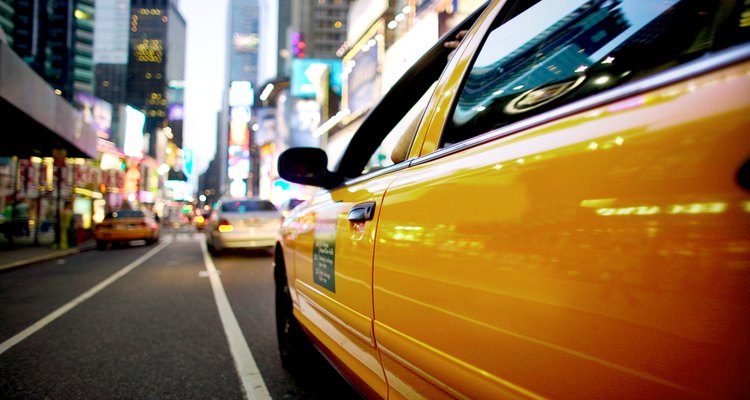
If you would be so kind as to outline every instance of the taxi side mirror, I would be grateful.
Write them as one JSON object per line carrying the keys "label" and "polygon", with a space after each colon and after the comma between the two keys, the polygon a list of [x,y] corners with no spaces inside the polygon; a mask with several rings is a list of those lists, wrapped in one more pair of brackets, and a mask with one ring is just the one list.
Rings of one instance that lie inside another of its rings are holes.
{"label": "taxi side mirror", "polygon": [[278,160],[277,165],[279,176],[288,181],[305,185],[316,186],[330,189],[339,185],[343,180],[339,176],[328,170],[327,166],[328,162],[328,157],[324,150],[314,147],[299,147],[288,149],[281,153]]}

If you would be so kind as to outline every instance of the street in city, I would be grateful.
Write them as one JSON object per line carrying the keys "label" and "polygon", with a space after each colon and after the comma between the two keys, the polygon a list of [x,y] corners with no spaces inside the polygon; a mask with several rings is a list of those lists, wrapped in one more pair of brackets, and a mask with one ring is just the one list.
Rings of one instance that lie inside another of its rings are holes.
{"label": "street in city", "polygon": [[102,251],[91,247],[0,271],[0,394],[3,399],[140,399],[147,398],[170,399],[292,399],[355,398],[359,397],[323,358],[313,360],[303,376],[291,375],[283,369],[278,355],[275,323],[272,254],[267,251],[230,251],[211,257],[205,247],[203,234],[187,227],[164,230],[158,243],[148,246],[141,242]]}

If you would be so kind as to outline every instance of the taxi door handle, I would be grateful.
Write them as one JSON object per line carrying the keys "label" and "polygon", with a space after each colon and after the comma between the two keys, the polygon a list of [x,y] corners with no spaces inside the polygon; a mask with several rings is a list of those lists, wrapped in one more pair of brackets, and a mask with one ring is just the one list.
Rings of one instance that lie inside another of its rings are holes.
{"label": "taxi door handle", "polygon": [[352,207],[348,213],[347,218],[350,221],[361,222],[371,220],[373,219],[375,206],[375,202],[363,202],[365,203],[360,203]]}

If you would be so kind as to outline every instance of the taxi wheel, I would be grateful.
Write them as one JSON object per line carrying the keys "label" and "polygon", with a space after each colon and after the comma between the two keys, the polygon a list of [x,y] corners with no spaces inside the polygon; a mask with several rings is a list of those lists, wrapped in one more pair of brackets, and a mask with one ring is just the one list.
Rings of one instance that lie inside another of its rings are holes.
{"label": "taxi wheel", "polygon": [[286,370],[293,371],[303,367],[312,355],[313,348],[311,343],[297,320],[294,316],[292,310],[292,302],[286,277],[283,261],[283,257],[279,255],[282,252],[277,248],[275,259],[275,265],[274,274],[276,282],[275,299],[277,336],[279,349],[282,365]]}
{"label": "taxi wheel", "polygon": [[96,242],[96,246],[97,250],[104,250],[107,248],[108,244],[108,242],[101,240],[97,240]]}

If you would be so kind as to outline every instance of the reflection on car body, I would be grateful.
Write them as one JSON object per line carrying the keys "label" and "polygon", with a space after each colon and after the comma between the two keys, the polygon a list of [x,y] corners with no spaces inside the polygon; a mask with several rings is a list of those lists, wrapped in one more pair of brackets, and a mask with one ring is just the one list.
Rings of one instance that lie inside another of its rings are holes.
{"label": "reflection on car body", "polygon": [[288,199],[281,204],[280,209],[282,213],[282,216],[285,217],[289,215],[294,208],[305,201],[305,200],[298,198],[294,198],[294,197]]}
{"label": "reflection on car body", "polygon": [[148,211],[140,210],[122,209],[107,213],[101,223],[96,224],[93,232],[93,236],[96,241],[97,249],[104,250],[111,244],[126,244],[132,241],[139,240],[144,240],[148,246],[159,241],[160,229],[159,225]]}
{"label": "reflection on car body", "polygon": [[[278,158],[279,175],[289,181],[322,188],[283,222],[275,252],[276,307],[279,348],[284,367],[303,369],[308,346],[313,343],[366,398],[744,398],[750,390],[750,191],[747,165],[750,152],[750,27],[745,18],[750,9],[745,1],[557,0],[491,1],[436,43],[370,111],[332,171],[324,150],[292,147]],[[453,56],[441,45],[462,30],[469,30]],[[410,144],[402,156],[385,158],[398,142]],[[401,129],[412,122],[417,109],[415,130]]]}

